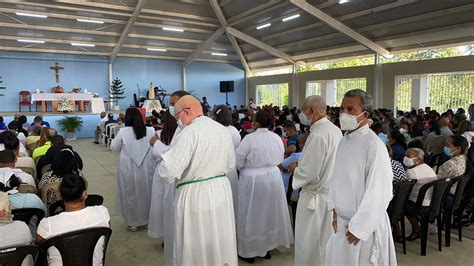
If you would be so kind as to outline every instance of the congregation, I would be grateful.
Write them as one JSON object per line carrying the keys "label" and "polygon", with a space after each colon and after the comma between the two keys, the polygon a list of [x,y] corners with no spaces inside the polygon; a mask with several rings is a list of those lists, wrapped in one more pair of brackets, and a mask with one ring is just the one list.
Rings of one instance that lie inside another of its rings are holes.
{"label": "congregation", "polygon": [[[295,246],[295,265],[347,265],[371,264],[397,265],[394,243],[405,242],[404,226],[391,219],[392,202],[398,196],[398,185],[411,184],[411,192],[403,203],[403,213],[411,225],[411,233],[405,240],[426,239],[425,217],[430,215],[436,189],[426,191],[426,185],[442,180],[450,181],[442,200],[443,208],[452,210],[457,202],[461,202],[462,210],[447,222],[430,224],[431,231],[441,230],[445,223],[462,226],[472,222],[474,186],[472,179],[474,163],[472,143],[474,134],[474,103],[469,106],[467,112],[462,108],[441,113],[427,108],[406,112],[372,108],[372,96],[365,91],[354,89],[345,94],[340,107],[329,107],[321,96],[308,96],[301,107],[256,106],[252,98],[247,106],[216,105],[212,109],[206,99],[201,102],[186,91],[177,91],[171,94],[169,108],[146,118],[137,108],[129,108],[116,119],[112,113],[101,112],[93,143],[108,142],[112,151],[120,153],[115,208],[113,212],[123,217],[130,231],[146,230],[149,238],[163,239],[165,265],[237,265],[239,260],[251,264],[261,259],[271,259],[274,248]],[[82,171],[84,165],[80,156],[50,124],[38,115],[30,125],[25,116],[16,115],[8,125],[0,118],[0,247],[43,243],[48,239],[66,233],[88,228],[109,227],[110,215],[106,207],[88,202],[87,178]],[[15,210],[39,208],[38,219],[24,222],[15,219]],[[103,265],[107,238],[101,237],[94,250],[93,265]],[[48,265],[63,265],[57,248],[48,248]],[[116,125],[120,130],[112,132],[109,125]]]}

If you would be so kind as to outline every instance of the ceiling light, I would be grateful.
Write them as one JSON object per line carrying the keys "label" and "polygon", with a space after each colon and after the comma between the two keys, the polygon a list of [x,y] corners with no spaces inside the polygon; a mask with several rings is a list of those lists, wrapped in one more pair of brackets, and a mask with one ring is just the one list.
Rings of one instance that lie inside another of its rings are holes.
{"label": "ceiling light", "polygon": [[16,40],[19,42],[28,43],[37,43],[42,44],[46,42],[41,40],[37,40],[21,39]]}
{"label": "ceiling light", "polygon": [[342,4],[347,3],[350,1],[348,0],[339,0],[339,2],[337,3]]}
{"label": "ceiling light", "polygon": [[17,12],[16,15],[21,16],[35,17],[38,18],[47,18],[47,16],[45,15],[33,14],[29,13],[25,13]]}
{"label": "ceiling light", "polygon": [[282,19],[283,23],[284,22],[300,17],[300,14],[297,14],[290,16]]}
{"label": "ceiling light", "polygon": [[223,53],[218,53],[212,52],[211,54],[214,56],[227,56],[227,54]]}
{"label": "ceiling light", "polygon": [[271,23],[268,23],[261,25],[255,28],[258,30],[269,27],[270,25],[271,27]]}
{"label": "ceiling light", "polygon": [[95,47],[95,46],[94,44],[82,43],[71,43],[72,46],[76,46],[89,47]]}
{"label": "ceiling light", "polygon": [[165,52],[168,50],[161,48],[147,48],[148,51],[154,51]]}
{"label": "ceiling light", "polygon": [[166,31],[182,32],[184,32],[184,30],[179,28],[174,28],[166,27],[161,28]]}
{"label": "ceiling light", "polygon": [[75,19],[79,22],[92,23],[98,24],[102,24],[105,22],[97,20],[80,19]]}

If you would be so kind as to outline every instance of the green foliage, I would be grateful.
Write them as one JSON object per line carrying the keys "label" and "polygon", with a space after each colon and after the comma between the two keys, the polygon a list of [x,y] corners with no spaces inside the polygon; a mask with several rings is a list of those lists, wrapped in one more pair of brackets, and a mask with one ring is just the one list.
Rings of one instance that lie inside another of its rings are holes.
{"label": "green foliage", "polygon": [[76,116],[67,116],[62,119],[58,120],[57,123],[61,131],[66,131],[64,132],[72,133],[76,131],[76,130],[80,131],[81,130],[83,126],[83,122],[81,118]]}
{"label": "green foliage", "polygon": [[360,89],[366,91],[367,83],[367,82],[366,78],[359,78],[355,79],[342,79],[336,80],[336,105],[339,106],[342,104],[342,101],[346,92],[353,89]]}
{"label": "green foliage", "polygon": [[267,105],[271,104],[276,105],[281,107],[287,105],[288,105],[289,93],[289,87],[288,83],[281,83],[279,84],[275,84],[257,85],[256,89],[257,93],[257,99],[256,103],[259,105]]}
{"label": "green foliage", "polygon": [[110,96],[109,95],[110,100],[115,102],[116,103],[117,103],[119,99],[123,99],[125,98],[124,93],[124,89],[121,81],[117,78],[115,78],[111,83],[109,92]]}
{"label": "green foliage", "polygon": [[420,51],[411,52],[396,54],[394,54],[393,58],[381,58],[381,63],[392,63],[396,62],[417,61],[430,59],[443,58],[461,56],[465,55],[458,49],[453,47],[451,48],[445,48],[431,49]]}

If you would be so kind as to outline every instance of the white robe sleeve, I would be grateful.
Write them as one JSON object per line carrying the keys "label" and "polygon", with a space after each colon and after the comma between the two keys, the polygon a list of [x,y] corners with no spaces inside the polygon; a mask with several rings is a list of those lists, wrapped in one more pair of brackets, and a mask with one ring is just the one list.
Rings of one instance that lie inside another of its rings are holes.
{"label": "white robe sleeve", "polygon": [[244,138],[240,143],[235,152],[235,156],[236,168],[240,170],[241,169],[243,168],[246,162],[247,157],[250,152],[250,144],[248,140],[248,138]]}
{"label": "white robe sleeve", "polygon": [[110,147],[112,151],[117,152],[121,151],[123,143],[123,138],[121,132],[119,131],[116,137],[112,140],[111,145]]}
{"label": "white robe sleeve", "polygon": [[386,215],[386,211],[393,194],[392,193],[392,184],[393,176],[390,159],[384,145],[381,142],[374,145],[368,151],[367,158],[366,179],[366,188],[364,195],[356,213],[351,219],[349,223],[349,231],[358,238],[366,242],[370,236],[381,223]]}
{"label": "white robe sleeve", "polygon": [[156,158],[161,159],[161,156],[165,153],[170,149],[170,146],[167,145],[161,142],[161,140],[157,140],[153,146],[152,153]]}
{"label": "white robe sleeve", "polygon": [[302,156],[299,161],[298,166],[295,170],[293,180],[293,189],[297,190],[302,187],[311,182],[317,182],[320,176],[322,166],[326,158],[327,148],[328,150],[327,144],[321,136],[317,135],[313,135],[308,138]]}
{"label": "white robe sleeve", "polygon": [[171,183],[177,180],[181,179],[183,173],[189,165],[194,153],[194,146],[192,138],[195,137],[190,134],[181,133],[184,135],[165,153],[161,156],[162,160],[160,166],[159,172],[160,176],[166,180]]}

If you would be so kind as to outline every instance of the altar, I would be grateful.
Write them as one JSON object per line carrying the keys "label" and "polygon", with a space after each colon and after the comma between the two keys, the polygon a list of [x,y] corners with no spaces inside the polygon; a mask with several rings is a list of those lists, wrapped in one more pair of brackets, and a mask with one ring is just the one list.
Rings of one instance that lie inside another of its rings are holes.
{"label": "altar", "polygon": [[46,112],[46,103],[51,102],[52,107],[51,111],[56,112],[59,101],[63,99],[67,99],[73,102],[75,107],[75,103],[79,103],[79,111],[85,111],[85,104],[86,102],[91,104],[91,109],[93,113],[99,113],[105,110],[104,102],[102,98],[94,98],[91,92],[86,93],[33,93],[31,96],[31,102],[41,102],[41,108],[42,112]]}

